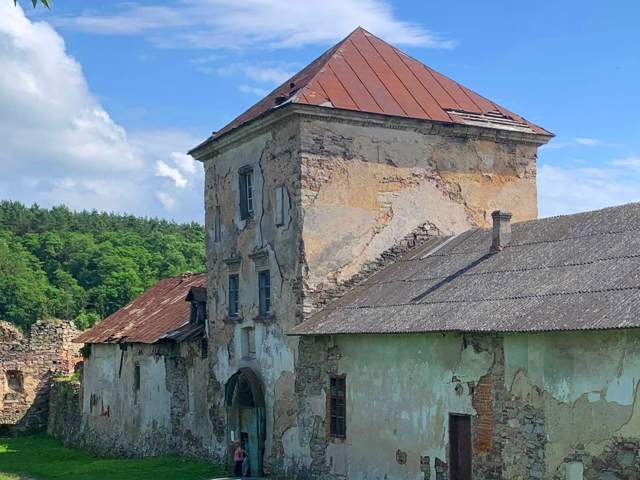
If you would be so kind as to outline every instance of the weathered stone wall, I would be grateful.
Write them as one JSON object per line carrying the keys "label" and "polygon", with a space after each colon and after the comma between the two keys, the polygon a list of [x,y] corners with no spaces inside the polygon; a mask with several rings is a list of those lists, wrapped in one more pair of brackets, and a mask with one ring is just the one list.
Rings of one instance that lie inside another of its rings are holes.
{"label": "weathered stone wall", "polygon": [[[445,479],[448,471],[448,418],[450,413],[471,414],[474,479],[629,479],[636,475],[640,456],[640,388],[640,332],[561,332],[550,334],[470,335],[449,334],[341,336],[330,338],[303,339],[307,367],[298,367],[296,387],[304,407],[299,410],[306,421],[300,425],[307,434],[301,438],[312,447],[312,468],[300,471],[300,478],[414,478]],[[347,375],[347,439],[335,442],[325,434],[326,416],[321,406],[326,401],[330,373]]]}
{"label": "weathered stone wall", "polygon": [[47,434],[62,441],[65,445],[70,446],[78,445],[81,437],[82,415],[82,390],[80,381],[74,380],[67,378],[53,379],[49,395],[49,413],[47,425]]}
{"label": "weathered stone wall", "polygon": [[489,226],[493,209],[505,209],[513,213],[514,222],[537,218],[536,185],[536,155],[539,139],[465,127],[415,123],[382,125],[367,121],[366,114],[357,122],[334,119],[304,118],[301,123],[300,138],[302,205],[304,212],[303,238],[305,257],[305,297],[310,309],[320,306],[326,291],[346,283],[378,258],[381,253],[395,247],[406,236],[420,228],[434,234],[455,234],[476,226]]}
{"label": "weathered stone wall", "polygon": [[[81,415],[80,435],[66,435],[65,440],[69,443],[87,448],[99,454],[138,457],[165,454],[178,454],[220,461],[213,425],[209,418],[210,404],[206,381],[208,373],[208,356],[200,341],[178,344],[104,344],[92,345],[90,355],[85,359],[82,378]],[[136,380],[136,370],[140,372]]]}
{"label": "weathered stone wall", "polygon": [[47,428],[48,396],[52,378],[57,374],[67,374],[72,373],[77,362],[81,359],[78,352],[79,347],[70,341],[79,334],[71,322],[59,320],[42,320],[32,325],[26,337],[13,325],[6,322],[0,322],[0,425],[17,432],[29,432]]}

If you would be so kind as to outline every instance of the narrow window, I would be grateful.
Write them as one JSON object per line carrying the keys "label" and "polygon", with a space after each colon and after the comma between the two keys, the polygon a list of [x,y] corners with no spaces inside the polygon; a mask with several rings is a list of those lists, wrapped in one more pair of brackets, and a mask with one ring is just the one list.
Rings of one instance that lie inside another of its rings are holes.
{"label": "narrow window", "polygon": [[330,419],[329,432],[331,437],[336,438],[346,438],[346,380],[344,376],[332,376],[330,379]]}
{"label": "narrow window", "polygon": [[247,327],[242,330],[242,344],[243,356],[250,358],[255,358],[256,353],[255,342],[255,331],[253,327]]}
{"label": "narrow window", "polygon": [[239,278],[238,274],[233,274],[229,276],[228,301],[228,311],[229,317],[237,317],[239,313]]}
{"label": "narrow window", "polygon": [[245,220],[253,216],[254,211],[253,204],[253,170],[249,168],[247,169],[242,169],[239,174],[240,202],[240,207],[241,219]]}
{"label": "narrow window", "polygon": [[270,270],[259,271],[259,312],[261,316],[268,316],[271,312],[271,303],[270,280]]}
{"label": "narrow window", "polygon": [[140,390],[141,380],[141,375],[140,366],[141,365],[137,364],[134,367],[134,391],[137,391],[136,392]]}
{"label": "narrow window", "polygon": [[206,312],[207,311],[205,302],[195,301],[191,301],[191,323],[202,324],[206,321]]}
{"label": "narrow window", "polygon": [[221,230],[221,211],[219,206],[217,206],[215,211],[214,228],[214,242],[220,242],[222,233]]}
{"label": "narrow window", "polygon": [[288,194],[285,186],[280,186],[276,187],[275,192],[275,222],[276,226],[283,226],[285,222],[286,209],[288,205]]}

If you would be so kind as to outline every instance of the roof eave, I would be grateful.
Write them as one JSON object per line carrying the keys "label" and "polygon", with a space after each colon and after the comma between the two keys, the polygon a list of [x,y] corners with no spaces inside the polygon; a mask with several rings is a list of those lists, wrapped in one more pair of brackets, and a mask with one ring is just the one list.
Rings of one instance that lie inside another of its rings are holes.
{"label": "roof eave", "polygon": [[276,108],[272,109],[249,121],[217,137],[212,136],[188,152],[192,156],[199,161],[205,161],[214,156],[219,152],[255,134],[263,131],[275,123],[294,115],[301,115],[314,118],[372,124],[383,127],[392,124],[403,124],[407,128],[423,128],[428,124],[443,130],[433,133],[442,133],[446,130],[455,136],[473,133],[476,136],[483,136],[493,139],[509,139],[540,146],[545,144],[555,135],[539,127],[540,132],[527,132],[502,129],[489,126],[484,126],[408,117],[366,112],[322,106],[291,102]]}

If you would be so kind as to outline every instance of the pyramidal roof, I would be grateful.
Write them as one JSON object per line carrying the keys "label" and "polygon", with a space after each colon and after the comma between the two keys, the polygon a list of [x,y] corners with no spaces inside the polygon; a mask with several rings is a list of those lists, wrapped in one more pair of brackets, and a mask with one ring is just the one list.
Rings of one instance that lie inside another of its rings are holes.
{"label": "pyramidal roof", "polygon": [[377,114],[458,124],[465,124],[551,136],[551,133],[485,98],[412,58],[374,35],[359,27],[344,39],[212,136],[214,140],[288,102]]}

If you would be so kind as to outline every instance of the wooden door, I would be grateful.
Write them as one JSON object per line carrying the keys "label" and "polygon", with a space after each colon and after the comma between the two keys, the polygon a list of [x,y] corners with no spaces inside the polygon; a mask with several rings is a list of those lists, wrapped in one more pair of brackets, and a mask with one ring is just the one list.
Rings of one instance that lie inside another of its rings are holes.
{"label": "wooden door", "polygon": [[449,423],[449,440],[450,480],[472,480],[472,458],[471,419],[469,415],[450,414]]}

